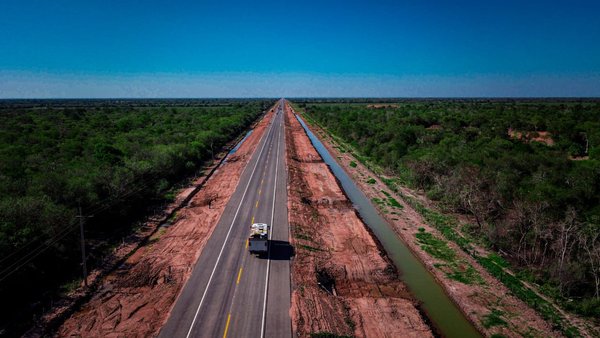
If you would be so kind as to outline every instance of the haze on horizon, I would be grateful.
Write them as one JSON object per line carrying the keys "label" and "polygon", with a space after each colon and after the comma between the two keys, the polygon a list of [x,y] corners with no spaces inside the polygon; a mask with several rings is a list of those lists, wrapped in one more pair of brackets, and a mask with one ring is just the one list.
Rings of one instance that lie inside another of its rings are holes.
{"label": "haze on horizon", "polygon": [[24,1],[9,0],[0,2],[0,98],[207,97],[518,97],[600,97],[600,25],[597,20],[600,2],[587,0],[531,1],[420,1],[264,1],[260,3],[245,1],[94,1]]}

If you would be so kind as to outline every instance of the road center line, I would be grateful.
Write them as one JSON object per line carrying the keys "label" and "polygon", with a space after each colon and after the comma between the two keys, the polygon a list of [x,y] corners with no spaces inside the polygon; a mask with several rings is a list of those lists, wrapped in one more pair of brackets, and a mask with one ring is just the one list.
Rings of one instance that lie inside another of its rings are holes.
{"label": "road center line", "polygon": [[[189,338],[204,300],[212,280],[225,248],[227,242],[242,205],[258,164],[259,163],[266,145],[268,142],[269,135],[273,130],[273,123],[271,123],[268,133],[265,135],[264,142],[259,153],[247,184],[233,219],[230,225],[225,239],[221,248],[218,256],[204,291],[200,302],[194,315],[194,317],[187,334],[185,338]],[[228,318],[228,322],[229,324],[230,315]]]}
{"label": "road center line", "polygon": [[240,267],[240,269],[238,273],[236,284],[239,284],[242,273],[243,267]]}
{"label": "road center line", "polygon": [[266,315],[267,301],[268,288],[270,267],[270,256],[271,252],[270,248],[274,225],[274,215],[276,195],[277,182],[278,174],[278,165],[279,161],[281,128],[278,128],[277,145],[277,149],[275,171],[275,179],[273,191],[272,216],[271,214],[271,231],[269,232],[269,236],[267,260],[267,267],[265,281],[265,290],[263,300],[263,308],[261,328],[261,333],[260,337],[264,338],[265,330]]}
{"label": "road center line", "polygon": [[229,326],[231,317],[231,313],[229,313],[228,316],[226,324],[225,329],[223,336],[223,338],[226,338],[227,336]]}

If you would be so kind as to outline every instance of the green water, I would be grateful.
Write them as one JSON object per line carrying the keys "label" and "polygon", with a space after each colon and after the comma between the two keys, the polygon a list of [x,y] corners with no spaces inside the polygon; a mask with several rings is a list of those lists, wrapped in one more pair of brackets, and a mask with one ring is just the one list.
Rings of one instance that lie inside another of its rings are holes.
{"label": "green water", "polygon": [[422,307],[426,312],[432,323],[443,336],[448,337],[466,338],[471,337],[481,337],[481,335],[465,317],[445,293],[442,288],[422,263],[418,260],[385,220],[380,216],[375,208],[344,170],[334,159],[320,141],[308,128],[301,118],[297,116],[315,148],[340,182],[344,190],[358,211],[361,217],[382,244],[387,254],[394,263],[400,272],[401,278],[409,288],[414,296],[422,303]]}

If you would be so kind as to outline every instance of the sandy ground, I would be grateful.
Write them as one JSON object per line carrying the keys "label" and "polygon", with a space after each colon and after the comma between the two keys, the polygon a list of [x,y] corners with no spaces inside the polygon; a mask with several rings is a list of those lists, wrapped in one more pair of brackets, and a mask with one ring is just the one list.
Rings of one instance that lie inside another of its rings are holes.
{"label": "sandy ground", "polygon": [[[509,337],[520,337],[524,335],[530,335],[539,337],[560,336],[559,332],[553,330],[551,325],[540,317],[536,312],[516,297],[499,281],[493,277],[470,256],[452,242],[447,243],[456,253],[459,259],[477,270],[483,279],[485,283],[467,285],[447,277],[443,270],[435,267],[436,264],[444,263],[429,255],[422,249],[415,236],[421,227],[438,238],[445,238],[437,229],[427,223],[421,215],[392,191],[372,172],[362,164],[348,152],[341,152],[338,148],[333,146],[335,142],[327,133],[317,126],[310,124],[311,129],[316,132],[321,140],[328,150],[338,161],[355,182],[370,199],[377,198],[385,200],[386,196],[381,191],[385,191],[397,200],[403,206],[400,211],[389,206],[378,206],[380,213],[393,227],[395,231],[433,274],[446,292],[478,330],[488,336],[499,334]],[[500,311],[504,314],[500,317],[508,324],[488,327],[482,325],[492,310]],[[432,203],[422,196],[407,188],[402,188],[401,193],[416,199],[428,207],[433,207]],[[375,178],[376,184],[367,183],[368,178]],[[351,162],[357,163],[356,167],[350,166]]]}
{"label": "sandy ground", "polygon": [[298,336],[307,337],[314,333],[328,333],[361,337],[431,337],[432,333],[405,286],[397,277],[395,268],[380,251],[376,242],[357,215],[351,204],[342,191],[335,178],[314,148],[298,121],[294,117],[290,109],[286,105],[286,135],[288,175],[288,195],[289,221],[296,254],[292,264],[292,305],[290,311],[294,333]]}
{"label": "sandy ground", "polygon": [[[204,186],[191,200],[187,206],[178,212],[176,218],[168,228],[162,228],[152,236],[147,245],[141,247],[130,256],[120,268],[106,276],[95,294],[74,314],[64,322],[56,333],[60,336],[111,337],[121,336],[134,337],[156,335],[166,320],[175,301],[220,217],[226,204],[237,185],[240,175],[253,153],[273,114],[272,109],[255,127],[254,131],[234,154],[210,177]],[[183,198],[192,191],[185,189],[177,199]]]}
{"label": "sandy ground", "polygon": [[553,146],[555,143],[550,132],[546,131],[519,131],[509,128],[507,133],[512,139],[521,140],[529,143],[532,142],[536,142],[543,143],[549,146]]}

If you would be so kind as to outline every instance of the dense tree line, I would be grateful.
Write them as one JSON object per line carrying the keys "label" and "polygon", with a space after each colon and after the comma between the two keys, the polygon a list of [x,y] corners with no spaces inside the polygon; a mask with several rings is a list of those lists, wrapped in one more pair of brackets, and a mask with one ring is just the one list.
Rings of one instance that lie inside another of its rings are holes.
{"label": "dense tree line", "polygon": [[429,196],[448,210],[472,215],[475,223],[468,230],[475,237],[483,238],[489,247],[501,253],[519,268],[522,275],[541,284],[546,291],[564,300],[566,305],[576,311],[591,316],[600,316],[600,101],[577,101],[461,100],[398,101],[392,105],[342,104],[306,102],[302,104],[310,116],[356,148],[360,152],[408,185],[425,190]]}
{"label": "dense tree line", "polygon": [[102,254],[131,229],[131,221],[148,211],[148,207],[169,198],[169,190],[173,184],[194,173],[229,141],[242,133],[273,102],[264,100],[201,103],[169,106],[169,101],[156,103],[150,108],[145,100],[139,105],[129,99],[125,104],[101,101],[78,101],[75,108],[70,101],[52,104],[45,101],[27,102],[28,107],[18,108],[13,100],[0,107],[0,261],[0,296],[3,300],[0,322],[10,323],[22,313],[30,315],[32,309],[39,310],[40,300],[51,298],[64,283],[81,275],[76,214],[80,206],[86,214],[95,214],[88,222],[87,233],[93,246],[89,259],[92,268]]}

